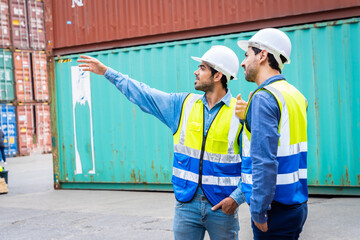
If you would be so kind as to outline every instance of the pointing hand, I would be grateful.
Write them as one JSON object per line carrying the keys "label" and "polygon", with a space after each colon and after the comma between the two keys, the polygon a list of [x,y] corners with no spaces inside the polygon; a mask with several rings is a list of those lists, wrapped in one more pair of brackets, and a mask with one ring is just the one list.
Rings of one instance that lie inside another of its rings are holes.
{"label": "pointing hand", "polygon": [[95,58],[89,56],[83,55],[81,55],[77,62],[82,63],[84,64],[80,64],[79,67],[82,68],[83,71],[89,71],[95,73],[95,74],[104,75],[108,68],[108,67],[103,64],[98,60]]}

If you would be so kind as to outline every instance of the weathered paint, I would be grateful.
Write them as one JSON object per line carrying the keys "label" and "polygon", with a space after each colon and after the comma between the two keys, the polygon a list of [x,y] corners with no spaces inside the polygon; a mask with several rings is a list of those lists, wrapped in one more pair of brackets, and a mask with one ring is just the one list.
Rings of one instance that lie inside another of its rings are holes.
{"label": "weathered paint", "polygon": [[[169,189],[172,172],[172,136],[170,130],[152,116],[144,113],[136,106],[132,104],[109,82],[102,76],[90,74],[91,104],[91,115],[89,105],[84,104],[85,108],[73,112],[72,67],[77,65],[78,54],[56,58],[55,67],[55,80],[51,79],[53,98],[57,101],[53,106],[55,134],[57,154],[54,158],[56,187],[78,188],[147,189],[150,184],[159,184],[158,190]],[[360,54],[359,44],[360,26],[360,18],[282,28],[289,36],[293,45],[290,65],[285,66],[284,73],[288,81],[296,86],[309,101],[308,116],[308,182],[313,193],[352,194],[360,195],[360,98],[357,91],[360,87],[359,79],[360,75],[358,67]],[[194,72],[197,67],[197,62],[191,60],[189,56],[200,56],[212,45],[223,44],[235,50],[241,61],[244,57],[244,52],[238,48],[236,42],[240,39],[248,39],[254,32],[243,33],[135,47],[89,53],[107,65],[164,92],[193,92]],[[247,83],[244,79],[243,71],[240,70],[238,81],[231,81],[229,85],[234,97],[240,92],[244,96],[256,88],[255,84]],[[75,133],[83,138],[77,143],[81,149],[79,153],[84,161],[81,174],[76,174]],[[93,168],[92,161],[92,146],[94,149],[96,170],[94,175],[90,172]],[[352,190],[337,191],[350,186]],[[77,124],[74,130],[74,122],[83,124]]]}
{"label": "weathered paint", "polygon": [[356,17],[360,15],[360,0],[341,1],[337,0],[265,0],[226,0],[220,1],[198,0],[153,0],[149,1],[119,0],[69,0],[65,1],[53,0],[45,0],[46,23],[51,26],[46,26],[48,45],[52,47],[55,54],[59,55],[128,46],[142,45],[151,43],[164,42],[248,31],[273,26],[277,27],[329,20]]}
{"label": "weathered paint", "polygon": [[0,50],[0,101],[12,101],[15,99],[14,86],[13,61],[12,53],[9,50],[1,49]]}

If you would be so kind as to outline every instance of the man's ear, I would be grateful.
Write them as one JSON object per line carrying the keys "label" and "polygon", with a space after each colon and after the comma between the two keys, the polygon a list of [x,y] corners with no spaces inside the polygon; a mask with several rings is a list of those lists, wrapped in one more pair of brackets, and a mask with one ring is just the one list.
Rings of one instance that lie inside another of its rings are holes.
{"label": "man's ear", "polygon": [[214,79],[216,81],[221,81],[222,76],[223,76],[222,72],[217,72],[216,74],[215,72]]}
{"label": "man's ear", "polygon": [[267,61],[268,56],[268,52],[266,50],[262,50],[259,54],[260,58],[259,61],[260,59],[260,63],[265,62],[263,61]]}

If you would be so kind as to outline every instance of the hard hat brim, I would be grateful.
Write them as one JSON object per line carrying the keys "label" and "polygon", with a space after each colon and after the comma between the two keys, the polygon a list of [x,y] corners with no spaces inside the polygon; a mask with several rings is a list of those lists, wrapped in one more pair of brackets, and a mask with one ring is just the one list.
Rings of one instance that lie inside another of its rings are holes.
{"label": "hard hat brim", "polygon": [[246,52],[247,52],[249,44],[249,41],[247,40],[241,40],[237,42],[237,44],[240,48]]}
{"label": "hard hat brim", "polygon": [[[212,67],[214,68],[215,64],[207,60],[202,59],[202,58],[191,56],[192,59],[198,62],[204,62],[208,64]],[[237,80],[237,77],[231,76],[234,78],[232,79],[230,80]],[[223,72],[223,70],[219,70],[217,71]]]}

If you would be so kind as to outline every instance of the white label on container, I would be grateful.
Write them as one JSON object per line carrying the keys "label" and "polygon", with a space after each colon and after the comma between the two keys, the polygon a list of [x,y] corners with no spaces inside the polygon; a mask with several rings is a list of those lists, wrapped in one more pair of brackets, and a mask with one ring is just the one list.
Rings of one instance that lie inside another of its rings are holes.
{"label": "white label on container", "polygon": [[[86,117],[89,117],[90,127],[90,137],[92,157],[92,168],[87,172],[90,174],[95,174],[95,161],[93,133],[92,107],[91,100],[91,93],[90,76],[90,72],[85,72],[77,66],[71,66],[72,88],[72,92],[73,114],[74,134],[75,152],[75,163],[76,165],[75,174],[82,174],[82,164],[81,157],[78,150],[78,145],[76,131],[76,118],[79,117],[86,120]],[[78,105],[83,106],[89,106],[89,116],[75,116],[75,110]],[[84,143],[79,142],[80,145]]]}

